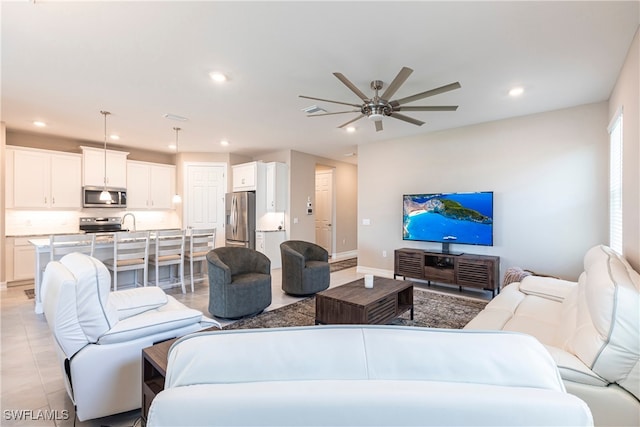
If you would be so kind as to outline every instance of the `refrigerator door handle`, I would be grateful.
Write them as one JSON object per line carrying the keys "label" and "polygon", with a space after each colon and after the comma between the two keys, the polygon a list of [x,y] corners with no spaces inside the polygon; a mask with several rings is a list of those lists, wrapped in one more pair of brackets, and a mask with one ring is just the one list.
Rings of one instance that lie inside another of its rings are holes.
{"label": "refrigerator door handle", "polygon": [[232,195],[232,228],[234,239],[237,235],[237,228],[238,214],[237,199],[236,195]]}

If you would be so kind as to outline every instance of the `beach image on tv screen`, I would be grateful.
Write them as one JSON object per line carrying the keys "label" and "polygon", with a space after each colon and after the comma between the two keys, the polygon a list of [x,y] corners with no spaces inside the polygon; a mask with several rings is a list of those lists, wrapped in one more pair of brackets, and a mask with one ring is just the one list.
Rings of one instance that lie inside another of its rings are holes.
{"label": "beach image on tv screen", "polygon": [[493,245],[493,192],[476,192],[471,193],[416,194],[403,196],[403,240],[410,240],[440,242],[464,244]]}

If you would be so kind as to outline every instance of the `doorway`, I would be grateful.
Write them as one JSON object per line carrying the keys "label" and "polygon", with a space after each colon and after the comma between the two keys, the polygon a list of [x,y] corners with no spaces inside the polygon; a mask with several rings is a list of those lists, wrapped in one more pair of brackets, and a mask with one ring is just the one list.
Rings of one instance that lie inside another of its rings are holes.
{"label": "doorway", "polygon": [[334,242],[334,198],[333,194],[334,180],[334,168],[323,166],[316,166],[315,184],[316,214],[315,216],[316,244],[326,249],[332,257],[335,253],[333,242]]}
{"label": "doorway", "polygon": [[227,164],[223,163],[185,163],[184,184],[185,203],[183,209],[183,228],[199,229],[204,228],[216,228],[216,247],[224,246],[224,198],[227,186],[226,179]]}

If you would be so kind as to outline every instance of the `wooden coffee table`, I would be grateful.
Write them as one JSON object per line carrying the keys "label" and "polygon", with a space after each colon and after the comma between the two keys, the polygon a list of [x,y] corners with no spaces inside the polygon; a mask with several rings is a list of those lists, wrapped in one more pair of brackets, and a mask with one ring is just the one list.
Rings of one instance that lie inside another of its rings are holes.
{"label": "wooden coffee table", "polygon": [[402,281],[374,276],[374,288],[364,288],[364,279],[360,279],[350,283],[323,291],[316,294],[316,311],[315,324],[386,324],[406,311],[410,311],[410,318],[413,319],[414,312],[413,303],[413,284],[409,281]]}

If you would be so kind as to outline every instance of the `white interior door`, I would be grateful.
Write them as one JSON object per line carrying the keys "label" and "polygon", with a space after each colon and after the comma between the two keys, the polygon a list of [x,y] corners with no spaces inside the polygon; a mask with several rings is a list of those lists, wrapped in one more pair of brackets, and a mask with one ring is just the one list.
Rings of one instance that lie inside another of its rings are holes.
{"label": "white interior door", "polygon": [[224,197],[226,190],[226,184],[225,173],[227,168],[225,164],[197,163],[185,163],[184,195],[187,195],[185,202],[184,223],[185,228],[199,229],[204,228],[216,228],[216,247],[224,246]]}
{"label": "white interior door", "polygon": [[327,170],[320,170],[316,172],[316,193],[315,191],[316,207],[315,223],[316,229],[316,243],[326,249],[330,254],[334,254],[333,247],[333,227],[332,223],[333,219],[333,169]]}

